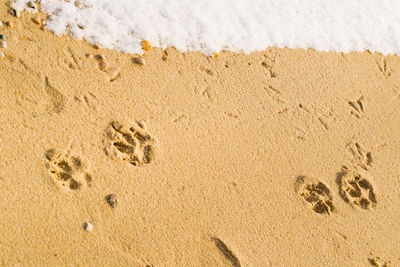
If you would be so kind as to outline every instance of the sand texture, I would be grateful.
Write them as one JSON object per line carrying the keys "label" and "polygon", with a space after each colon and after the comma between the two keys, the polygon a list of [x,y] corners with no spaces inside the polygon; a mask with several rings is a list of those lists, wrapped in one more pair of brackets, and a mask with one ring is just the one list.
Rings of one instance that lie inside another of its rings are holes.
{"label": "sand texture", "polygon": [[[0,20],[13,22],[13,27],[1,26],[0,32],[6,35],[8,45],[0,62],[0,265],[5,266],[367,266],[400,266],[400,57],[368,53],[324,53],[311,50],[270,48],[264,51],[245,55],[225,52],[214,58],[197,53],[180,53],[171,47],[164,51],[153,48],[144,54],[145,65],[136,64],[135,56],[93,47],[88,43],[54,35],[32,21],[34,17],[44,18],[43,14],[22,13],[20,19],[9,15],[4,1],[0,1]],[[93,226],[93,231],[85,231],[87,221]]]}

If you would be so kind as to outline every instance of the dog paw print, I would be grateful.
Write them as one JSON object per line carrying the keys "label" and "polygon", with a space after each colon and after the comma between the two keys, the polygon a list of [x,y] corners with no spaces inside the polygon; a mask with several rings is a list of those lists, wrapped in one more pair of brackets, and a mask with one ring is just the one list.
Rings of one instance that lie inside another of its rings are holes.
{"label": "dog paw print", "polygon": [[108,133],[112,143],[111,146],[119,158],[125,161],[134,166],[140,166],[144,164],[149,164],[154,160],[155,154],[155,145],[156,141],[154,137],[148,133],[144,124],[140,122],[135,123],[130,125],[124,125],[117,122],[112,122],[110,125],[110,129]]}
{"label": "dog paw print", "polygon": [[89,186],[92,179],[92,177],[88,171],[88,162],[84,161],[81,157],[77,155],[73,155],[69,152],[51,149],[46,152],[47,163],[47,167],[49,171],[52,176],[58,183],[67,188],[74,191],[79,189],[84,186]]}
{"label": "dog paw print", "polygon": [[330,214],[334,209],[332,202],[332,197],[331,190],[322,182],[316,178],[305,176],[300,176],[297,181],[297,190],[299,195],[311,208],[315,212],[321,214]]}
{"label": "dog paw print", "polygon": [[373,207],[377,204],[376,196],[374,190],[374,188],[367,173],[363,171],[359,170],[345,170],[342,174],[340,178],[340,185],[339,192],[343,199],[348,203],[363,209],[369,209]]}

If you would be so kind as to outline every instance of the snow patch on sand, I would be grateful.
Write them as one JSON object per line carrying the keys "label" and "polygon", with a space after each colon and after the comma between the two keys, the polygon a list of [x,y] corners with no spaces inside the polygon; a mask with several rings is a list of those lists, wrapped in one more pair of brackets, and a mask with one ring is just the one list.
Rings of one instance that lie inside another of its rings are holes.
{"label": "snow patch on sand", "polygon": [[[205,0],[196,1],[186,0],[83,0],[77,1],[41,0],[42,11],[50,15],[46,28],[58,35],[68,34],[77,39],[84,39],[93,44],[98,44],[102,47],[133,53],[142,54],[141,40],[148,40],[152,46],[164,48],[174,47],[181,51],[197,51],[208,54],[225,50],[248,53],[269,47],[312,48],[321,51],[335,51],[344,52],[368,50],[385,54],[400,54],[400,1],[394,0],[273,0]],[[16,0],[12,6],[18,10],[23,10],[29,0]]]}

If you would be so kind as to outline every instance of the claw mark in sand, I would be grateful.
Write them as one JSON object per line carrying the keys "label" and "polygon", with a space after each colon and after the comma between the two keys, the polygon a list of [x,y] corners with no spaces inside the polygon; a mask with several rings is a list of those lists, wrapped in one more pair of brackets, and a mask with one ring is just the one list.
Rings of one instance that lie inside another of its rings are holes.
{"label": "claw mark in sand", "polygon": [[275,73],[274,68],[276,61],[275,57],[274,59],[273,59],[266,55],[264,55],[264,59],[265,57],[266,61],[261,62],[261,66],[268,70],[269,78],[276,78],[277,76],[276,71]]}
{"label": "claw mark in sand", "polygon": [[284,113],[288,111],[288,108],[285,100],[282,99],[282,95],[281,91],[274,87],[270,85],[267,85],[263,87],[264,90],[270,99],[277,104],[279,109],[276,113],[280,114]]}
{"label": "claw mark in sand", "polygon": [[212,237],[212,241],[214,241],[215,245],[218,249],[231,264],[235,267],[240,267],[241,265],[239,261],[239,260],[227,246],[223,241],[216,237]]}
{"label": "claw mark in sand", "polygon": [[98,111],[98,100],[95,94],[88,92],[88,94],[86,94],[79,96],[75,96],[75,99],[77,102],[84,103],[89,110],[90,112],[95,113]]}
{"label": "claw mark in sand", "polygon": [[354,116],[359,119],[361,119],[363,117],[364,113],[363,96],[361,96],[358,100],[354,102],[352,101],[348,101],[348,104],[351,106],[352,110],[351,109],[350,114]]}
{"label": "claw mark in sand", "polygon": [[385,58],[383,58],[381,62],[382,63],[378,63],[377,61],[377,65],[382,74],[387,78],[391,76],[391,71],[392,71],[390,67],[387,66],[387,63]]}
{"label": "claw mark in sand", "polygon": [[267,62],[264,61],[260,64],[265,68],[266,68],[269,74],[269,77],[272,78],[276,78],[277,76],[275,72],[273,71],[273,67],[272,65],[267,63]]}
{"label": "claw mark in sand", "polygon": [[306,107],[304,104],[300,103],[299,102],[298,107],[301,109],[310,114],[315,118],[317,118],[321,125],[327,130],[329,129],[329,124],[334,121],[335,121],[335,118],[330,110],[328,111],[324,110],[321,108],[316,107],[312,106]]}
{"label": "claw mark in sand", "polygon": [[360,144],[356,142],[357,143],[348,143],[346,146],[349,152],[352,154],[353,158],[352,162],[355,168],[356,167],[358,166],[365,170],[368,170],[371,166],[373,160],[371,152],[367,151],[364,150]]}
{"label": "claw mark in sand", "polygon": [[268,96],[278,104],[286,104],[286,102],[281,99],[280,98],[281,92],[277,89],[270,85],[266,86],[264,86],[264,89]]}
{"label": "claw mark in sand", "polygon": [[212,103],[213,99],[211,95],[210,92],[211,91],[209,87],[208,87],[201,92],[201,95],[207,97]]}
{"label": "claw mark in sand", "polygon": [[63,50],[65,57],[63,61],[68,68],[72,69],[76,69],[77,67],[80,71],[81,69],[80,64],[78,59],[75,55],[73,51],[70,47],[67,47],[67,48]]}
{"label": "claw mark in sand", "polygon": [[80,65],[71,48],[69,47],[68,46],[68,51],[70,55],[73,60],[73,61],[78,68],[78,69],[82,69],[80,67]]}

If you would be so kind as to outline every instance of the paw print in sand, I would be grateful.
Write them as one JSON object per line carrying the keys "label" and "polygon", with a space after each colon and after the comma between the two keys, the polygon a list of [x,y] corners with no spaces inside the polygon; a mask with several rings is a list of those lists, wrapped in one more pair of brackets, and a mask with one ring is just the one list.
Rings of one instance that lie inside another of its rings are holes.
{"label": "paw print in sand", "polygon": [[109,127],[108,136],[112,142],[111,146],[113,150],[117,155],[117,157],[129,163],[134,166],[140,166],[144,164],[149,164],[154,160],[155,152],[155,145],[156,141],[155,138],[148,133],[143,123],[139,122],[129,125],[124,125],[117,122],[112,122]]}
{"label": "paw print in sand", "polygon": [[53,178],[57,182],[63,186],[75,191],[79,189],[84,186],[89,186],[92,179],[91,175],[88,171],[88,162],[84,161],[81,157],[77,155],[73,155],[69,152],[65,151],[61,151],[54,149],[50,149],[45,154],[48,161],[46,165]]}
{"label": "paw print in sand", "polygon": [[371,184],[370,179],[367,172],[359,170],[346,170],[340,178],[340,182],[339,186],[340,194],[345,201],[350,204],[358,207],[367,210],[375,206],[377,203],[373,185]]}
{"label": "paw print in sand", "polygon": [[321,214],[330,214],[334,209],[332,202],[332,197],[331,190],[323,183],[319,180],[315,178],[306,176],[302,176],[297,178],[297,190],[299,195],[311,208],[315,212]]}

